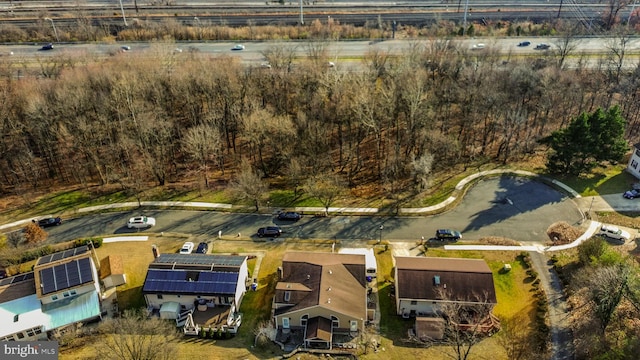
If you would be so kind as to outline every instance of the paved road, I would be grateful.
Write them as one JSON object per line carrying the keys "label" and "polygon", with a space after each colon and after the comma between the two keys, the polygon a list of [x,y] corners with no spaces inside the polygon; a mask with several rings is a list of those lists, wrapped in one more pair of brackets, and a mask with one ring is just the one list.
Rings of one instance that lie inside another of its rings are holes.
{"label": "paved road", "polygon": [[282,227],[286,238],[313,239],[362,240],[382,239],[392,241],[418,240],[423,236],[428,239],[440,228],[453,228],[463,231],[463,240],[472,240],[487,236],[504,237],[528,243],[540,243],[546,241],[546,230],[552,222],[563,220],[575,225],[581,222],[582,215],[573,201],[545,184],[524,178],[498,177],[478,181],[467,193],[459,205],[451,211],[431,217],[420,217],[333,216],[326,218],[307,216],[295,223],[282,222],[269,215],[259,214],[235,214],[212,211],[186,211],[145,209],[134,211],[97,214],[68,220],[62,225],[48,230],[52,241],[59,242],[87,236],[106,236],[116,234],[136,233],[125,226],[127,219],[140,213],[157,218],[157,225],[150,231],[157,232],[173,232],[216,237],[219,231],[226,235],[241,233],[243,237],[253,235],[258,227],[276,224]]}

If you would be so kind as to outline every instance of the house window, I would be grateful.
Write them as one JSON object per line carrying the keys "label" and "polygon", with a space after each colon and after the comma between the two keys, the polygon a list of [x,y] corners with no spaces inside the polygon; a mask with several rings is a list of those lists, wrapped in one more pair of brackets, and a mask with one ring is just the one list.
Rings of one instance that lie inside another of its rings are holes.
{"label": "house window", "polygon": [[70,293],[72,295],[76,295],[77,294],[76,290],[71,290]]}
{"label": "house window", "polygon": [[285,291],[284,297],[284,301],[287,302],[291,301],[290,300],[291,292],[289,291]]}
{"label": "house window", "polygon": [[300,322],[301,326],[305,326],[307,325],[308,317],[310,317],[306,314],[302,316]]}
{"label": "house window", "polygon": [[28,329],[26,332],[29,337],[35,336],[35,332],[34,329]]}
{"label": "house window", "polygon": [[358,329],[358,322],[355,320],[351,320],[350,323],[350,331],[353,332],[357,331]]}
{"label": "house window", "polygon": [[163,295],[161,294],[157,294],[157,299],[161,299],[159,300],[163,299]]}
{"label": "house window", "polygon": [[339,326],[339,319],[335,316],[331,316],[332,326],[332,328],[338,328]]}
{"label": "house window", "polygon": [[24,333],[20,332],[16,334],[18,338],[19,339],[23,339],[25,337]]}
{"label": "house window", "polygon": [[19,314],[16,314],[13,318],[13,322],[18,322],[19,318]]}
{"label": "house window", "polygon": [[52,298],[53,302],[54,301],[58,300],[58,296],[57,295],[53,295]]}
{"label": "house window", "polygon": [[289,329],[290,325],[289,320],[289,318],[282,318],[282,322],[284,330],[285,329]]}
{"label": "house window", "polygon": [[636,156],[640,157],[640,149],[636,149],[635,154]]}
{"label": "house window", "polygon": [[40,334],[42,333],[42,329],[39,327],[37,328],[35,328],[34,333],[36,334]]}
{"label": "house window", "polygon": [[413,300],[412,302],[411,300],[411,305],[417,305],[417,301]]}
{"label": "house window", "polygon": [[69,292],[64,292],[63,294],[63,298],[64,296],[65,298],[70,296]]}
{"label": "house window", "polygon": [[631,168],[632,167],[635,169],[637,169],[638,163],[636,160],[632,160],[631,164]]}

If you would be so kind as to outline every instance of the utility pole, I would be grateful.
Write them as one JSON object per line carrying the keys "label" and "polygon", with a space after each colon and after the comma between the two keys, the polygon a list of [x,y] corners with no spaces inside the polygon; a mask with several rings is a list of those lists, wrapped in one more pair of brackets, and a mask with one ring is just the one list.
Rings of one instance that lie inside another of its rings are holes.
{"label": "utility pole", "polygon": [[126,19],[124,10],[122,2],[122,0],[119,0],[120,5],[123,19],[124,22],[124,26],[127,27],[128,25]]}
{"label": "utility pole", "polygon": [[45,18],[44,20],[52,22],[51,23],[52,27],[54,31],[54,34],[58,43],[60,42],[59,39],[55,25],[53,19],[49,18]]}
{"label": "utility pole", "polygon": [[304,25],[303,10],[303,0],[300,0],[300,25]]}
{"label": "utility pole", "polygon": [[467,22],[468,4],[469,0],[466,0],[465,4],[463,20],[463,37],[466,33]]}

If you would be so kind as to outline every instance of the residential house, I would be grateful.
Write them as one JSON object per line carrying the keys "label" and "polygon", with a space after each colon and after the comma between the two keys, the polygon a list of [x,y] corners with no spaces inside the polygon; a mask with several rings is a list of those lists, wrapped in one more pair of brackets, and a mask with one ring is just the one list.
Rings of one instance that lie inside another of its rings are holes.
{"label": "residential house", "polygon": [[0,280],[0,325],[0,340],[36,340],[45,339],[56,331],[73,324],[101,318],[101,296],[97,269],[92,257],[92,253],[86,245],[39,258],[34,267],[34,271]]}
{"label": "residential house", "polygon": [[633,152],[629,160],[626,170],[634,176],[639,179],[640,179],[640,143],[637,143],[633,145]]}
{"label": "residential house", "polygon": [[286,334],[295,331],[303,332],[304,347],[331,349],[334,343],[334,336],[339,335],[355,336],[364,330],[367,314],[367,291],[365,255],[309,252],[286,252],[284,257],[273,301],[273,320],[279,334]]}
{"label": "residential house", "polygon": [[185,333],[197,335],[202,328],[236,332],[241,322],[241,315],[237,311],[245,294],[248,278],[247,256],[195,254],[159,254],[149,266],[142,290],[148,308],[153,312],[157,312],[163,319],[175,319],[178,326],[184,326]]}
{"label": "residential house", "polygon": [[[445,305],[455,304],[468,310],[483,307],[483,311],[489,315],[491,322],[497,320],[490,315],[490,311],[497,302],[492,272],[485,261],[481,259],[440,258],[424,257],[395,257],[395,297],[397,314],[405,318],[420,317],[437,317]],[[418,318],[420,325],[416,330],[425,329],[432,331],[441,328],[441,323]],[[484,323],[486,319],[484,315],[479,321]],[[419,338],[422,334],[416,334]]]}

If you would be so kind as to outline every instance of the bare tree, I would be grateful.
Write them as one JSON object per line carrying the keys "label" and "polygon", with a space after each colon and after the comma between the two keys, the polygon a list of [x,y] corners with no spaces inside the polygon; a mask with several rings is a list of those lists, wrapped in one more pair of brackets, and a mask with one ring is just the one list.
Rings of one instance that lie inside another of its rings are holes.
{"label": "bare tree", "polygon": [[345,187],[344,183],[340,177],[334,174],[322,174],[308,179],[306,182],[305,187],[307,194],[311,197],[315,198],[321,202],[325,208],[325,214],[328,215],[329,208],[338,197],[345,191]]}
{"label": "bare tree", "polygon": [[425,154],[420,157],[413,160],[411,164],[412,166],[414,181],[419,192],[428,188],[429,178],[431,174],[433,166],[434,157],[430,154]]}
{"label": "bare tree", "polygon": [[449,357],[459,360],[464,360],[468,359],[474,346],[476,345],[492,332],[496,330],[493,316],[491,312],[495,304],[489,303],[487,295],[482,295],[476,294],[465,301],[457,300],[452,299],[450,291],[441,287],[439,290],[439,297],[444,300],[440,303],[439,312],[445,321],[444,330],[444,344],[450,348],[451,352],[446,353]]}
{"label": "bare tree", "polygon": [[199,168],[203,175],[205,187],[208,187],[208,176],[207,178],[208,165],[212,158],[218,151],[221,147],[222,143],[218,130],[211,126],[206,124],[203,124],[189,129],[185,135],[183,148],[193,159],[199,163]]}
{"label": "bare tree", "polygon": [[15,248],[17,248],[20,243],[24,240],[24,236],[22,232],[18,231],[9,232],[6,236],[7,243],[11,245]]}
{"label": "bare tree", "polygon": [[168,360],[178,358],[178,354],[176,341],[177,337],[175,324],[157,317],[148,317],[144,309],[137,310],[126,310],[121,318],[107,319],[98,326],[99,336],[95,347],[97,358],[106,359],[131,360]]}
{"label": "bare tree", "polygon": [[526,314],[519,313],[512,317],[501,321],[501,330],[498,338],[498,342],[505,350],[509,360],[526,360],[539,358],[539,353],[535,351],[531,337],[532,330],[530,323],[531,323]]}
{"label": "bare tree", "polygon": [[557,66],[559,69],[563,69],[565,64],[566,59],[574,52],[579,42],[576,32],[576,28],[575,27],[566,30],[555,42],[556,48],[554,52],[557,58]]}
{"label": "bare tree", "polygon": [[268,184],[264,181],[259,173],[255,171],[249,162],[245,160],[241,165],[236,178],[232,181],[231,186],[235,194],[241,198],[252,201],[255,207],[255,211],[259,211],[260,201],[268,189]]}

